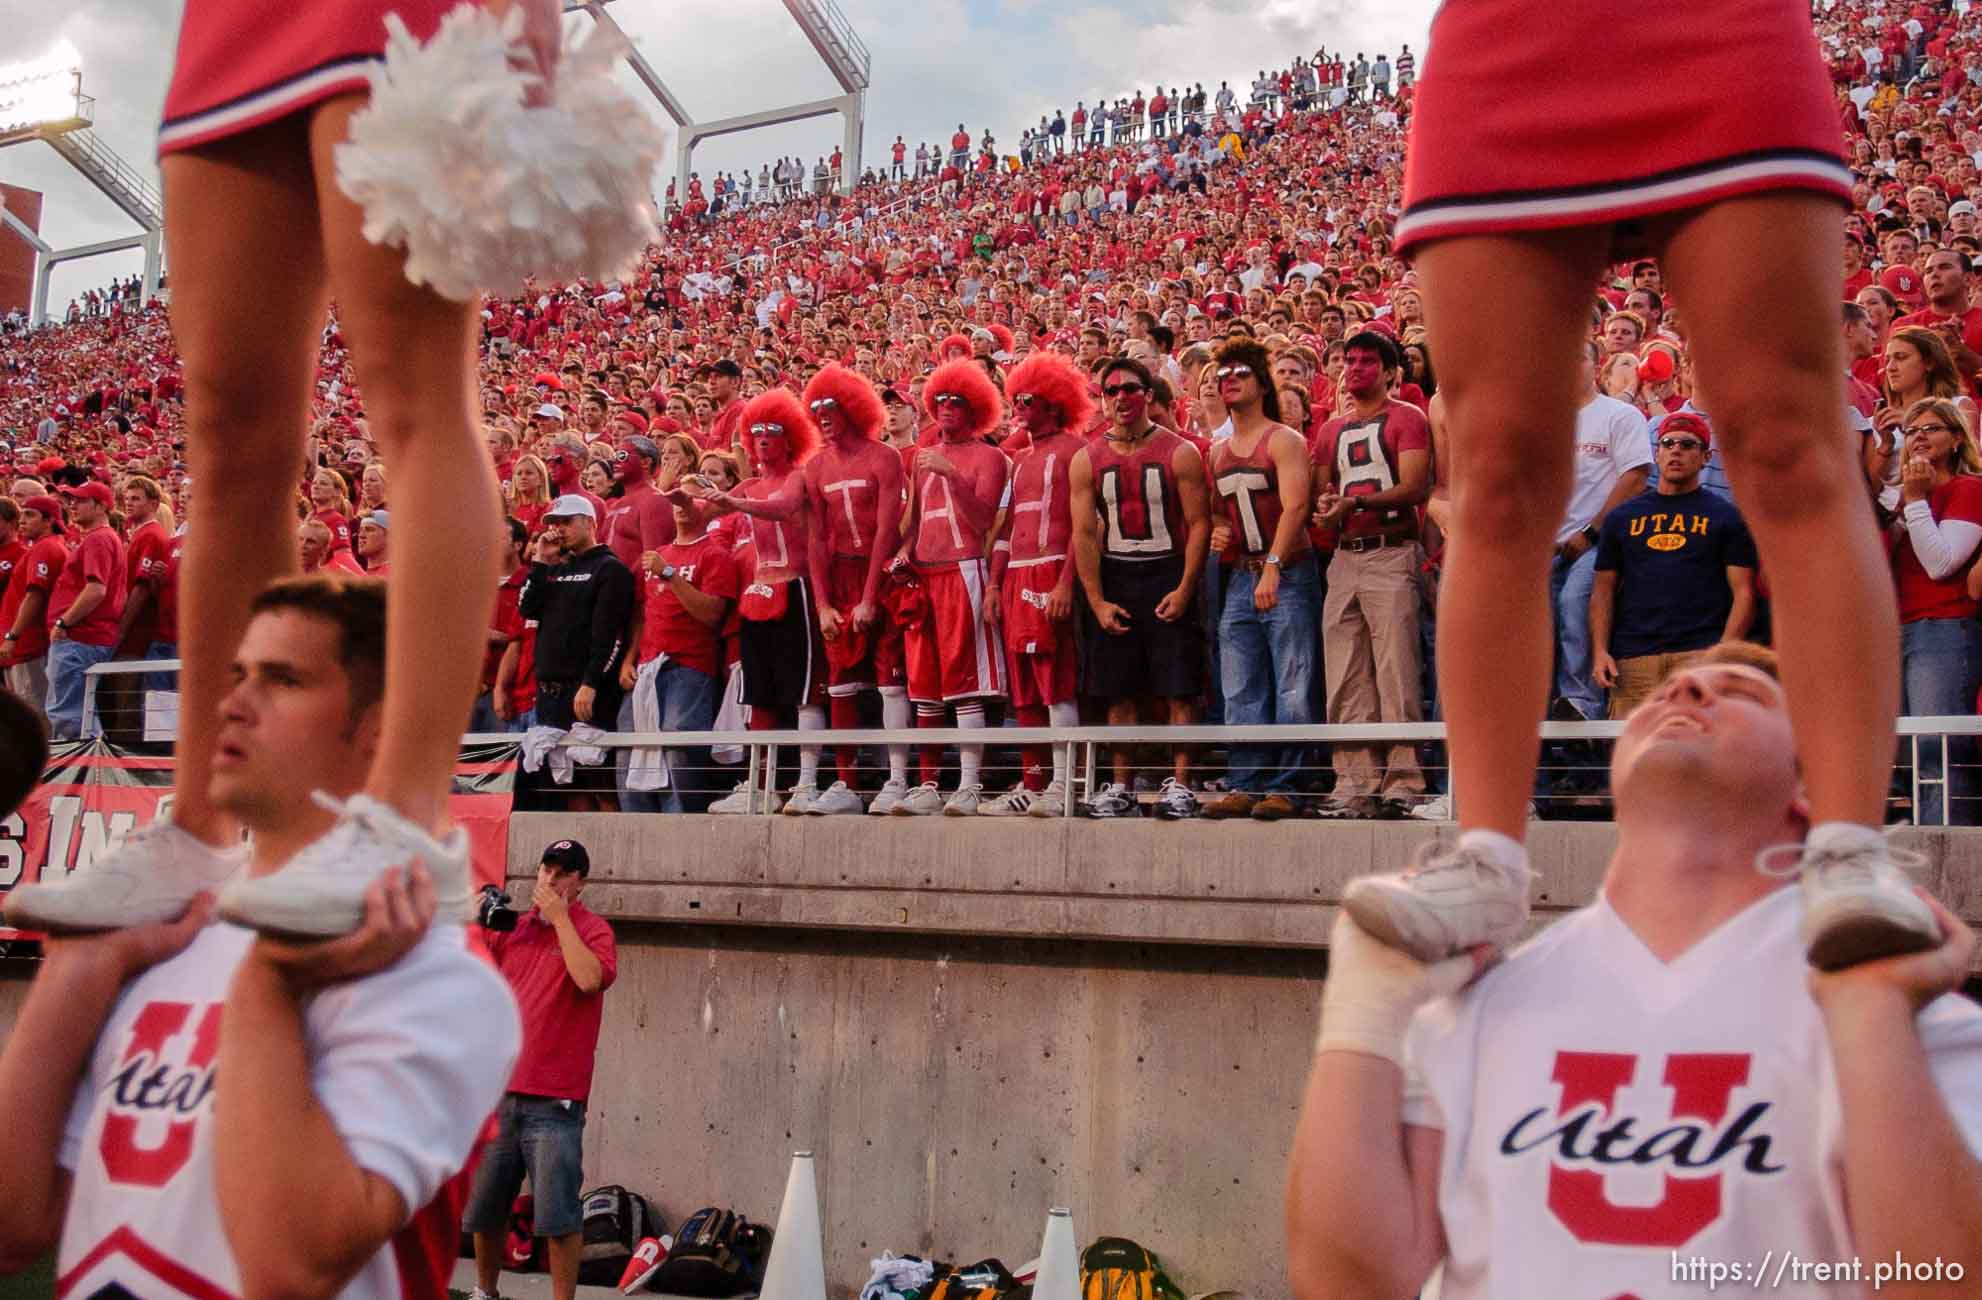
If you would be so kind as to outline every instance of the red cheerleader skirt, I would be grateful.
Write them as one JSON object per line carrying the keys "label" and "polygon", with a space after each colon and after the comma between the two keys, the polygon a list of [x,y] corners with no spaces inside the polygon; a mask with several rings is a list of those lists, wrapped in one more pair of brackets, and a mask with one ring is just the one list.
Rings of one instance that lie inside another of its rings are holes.
{"label": "red cheerleader skirt", "polygon": [[1696,208],[1733,195],[1786,189],[1815,191],[1850,202],[1851,180],[1831,84],[1804,0],[1694,0],[1667,13],[1620,0],[1446,0],[1434,19],[1409,130],[1404,209],[1394,236],[1398,251],[1447,236],[1627,223],[1654,214]]}
{"label": "red cheerleader skirt", "polygon": [[188,0],[182,21],[173,77],[167,94],[157,149],[161,156],[250,130],[335,96],[368,89],[367,69],[381,58],[386,39],[384,15],[397,12],[415,38],[425,41],[457,0]]}

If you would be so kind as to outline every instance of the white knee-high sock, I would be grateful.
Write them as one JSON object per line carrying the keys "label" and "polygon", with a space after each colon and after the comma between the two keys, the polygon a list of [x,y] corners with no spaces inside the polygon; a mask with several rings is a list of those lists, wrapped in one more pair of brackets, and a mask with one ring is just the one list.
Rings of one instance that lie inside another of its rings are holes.
{"label": "white knee-high sock", "polygon": [[[1048,704],[1048,724],[1055,727],[1070,727],[1079,725],[1079,709],[1076,701]],[[1070,788],[1070,777],[1067,746],[1055,744],[1052,750],[1052,781],[1061,785],[1063,789]]]}
{"label": "white knee-high sock", "polygon": [[[960,788],[981,783],[981,767],[984,747],[980,744],[959,746],[960,764]],[[983,729],[986,725],[985,707],[981,701],[960,703],[955,706],[956,722],[959,729]]]}
{"label": "white knee-high sock", "polygon": [[[883,728],[890,730],[906,730],[912,726],[912,707],[903,686],[879,687]],[[910,749],[909,745],[891,745],[887,747],[890,780],[907,782]]]}
{"label": "white knee-high sock", "polygon": [[[822,747],[816,744],[801,746],[799,786],[816,787]],[[798,729],[802,731],[825,731],[828,726],[827,710],[822,706],[809,705],[800,707],[797,712]]]}

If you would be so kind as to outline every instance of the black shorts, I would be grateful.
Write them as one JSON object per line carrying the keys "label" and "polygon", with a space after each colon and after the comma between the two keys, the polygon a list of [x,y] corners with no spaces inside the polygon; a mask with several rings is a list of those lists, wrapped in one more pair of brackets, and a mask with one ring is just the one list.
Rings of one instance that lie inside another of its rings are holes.
{"label": "black shorts", "polygon": [[1205,647],[1202,623],[1196,611],[1195,593],[1191,607],[1174,623],[1158,619],[1155,606],[1181,583],[1186,568],[1182,558],[1142,562],[1120,561],[1102,557],[1101,586],[1107,599],[1125,609],[1130,620],[1126,633],[1104,633],[1084,601],[1082,605],[1082,693],[1106,701],[1149,696],[1176,698],[1200,696],[1204,691]]}
{"label": "black shorts", "polygon": [[784,610],[776,619],[761,621],[744,618],[739,620],[739,644],[743,675],[743,703],[791,715],[798,707],[823,703],[826,671],[808,579],[794,578],[784,584],[788,593]]}

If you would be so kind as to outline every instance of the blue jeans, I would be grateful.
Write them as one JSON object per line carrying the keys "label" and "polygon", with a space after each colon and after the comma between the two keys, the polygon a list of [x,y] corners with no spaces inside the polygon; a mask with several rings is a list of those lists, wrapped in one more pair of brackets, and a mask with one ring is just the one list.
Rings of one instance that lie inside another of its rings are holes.
{"label": "blue jeans", "polygon": [[[170,672],[148,673],[143,675],[143,688],[148,691],[177,691],[179,673],[175,670]],[[149,644],[142,657],[147,660],[176,660],[179,656],[179,646],[172,642],[154,641]]]}
{"label": "blue jeans", "polygon": [[[1925,619],[1902,624],[1903,715],[1912,716],[1971,716],[1975,710],[1978,677],[1982,677],[1982,630],[1973,619]],[[1971,799],[1976,748],[1971,737],[1953,737],[1948,740],[1948,793],[1950,798],[1948,822],[1960,825],[1974,824],[1976,810]],[[1941,786],[1941,745],[1935,738],[1923,737],[1919,743],[1918,779],[1922,782],[1914,819],[1921,824],[1941,824],[1943,818]]]}
{"label": "blue jeans", "polygon": [[1593,656],[1589,626],[1589,604],[1594,581],[1596,554],[1594,546],[1571,564],[1558,555],[1551,563],[1550,590],[1554,617],[1555,649],[1554,695],[1572,703],[1587,720],[1599,720],[1607,716],[1603,693],[1592,683]]}
{"label": "blue jeans", "polygon": [[[719,680],[694,668],[669,661],[659,671],[652,685],[657,698],[660,731],[700,732],[712,728],[721,695]],[[689,811],[682,794],[682,782],[692,773],[710,767],[707,748],[671,748],[665,751],[670,770],[670,788],[660,791],[622,791],[620,807],[625,812],[681,813]],[[632,730],[630,719],[625,730]]]}
{"label": "blue jeans", "polygon": [[[1259,577],[1242,567],[1229,570],[1218,635],[1225,726],[1303,725],[1312,721],[1311,692],[1320,647],[1315,632],[1321,580],[1312,554],[1284,567],[1274,608],[1263,613],[1255,608],[1253,596]],[[1233,748],[1230,760],[1230,782],[1235,791],[1293,793],[1297,788],[1299,746]]]}
{"label": "blue jeans", "polygon": [[540,1237],[560,1237],[582,1229],[582,1139],[585,1120],[585,1103],[509,1092],[498,1105],[499,1135],[484,1145],[463,1217],[463,1231],[503,1233],[507,1229],[511,1206],[527,1173],[533,1198],[533,1233]]}
{"label": "blue jeans", "polygon": [[[113,655],[116,647],[79,644],[71,639],[51,641],[47,657],[48,690],[44,707],[53,739],[75,739],[83,734],[83,706],[88,667],[108,661]],[[92,717],[89,734],[100,734],[100,722]]]}

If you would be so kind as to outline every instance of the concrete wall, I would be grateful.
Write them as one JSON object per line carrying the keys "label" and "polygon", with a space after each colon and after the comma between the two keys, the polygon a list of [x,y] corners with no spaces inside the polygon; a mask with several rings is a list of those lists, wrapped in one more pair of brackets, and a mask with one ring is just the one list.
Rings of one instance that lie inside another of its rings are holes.
{"label": "concrete wall", "polygon": [[[883,1249],[967,1262],[994,1254],[1013,1267],[1035,1254],[1048,1206],[1070,1205],[1078,1237],[1130,1234],[1161,1253],[1188,1292],[1238,1288],[1262,1300],[1285,1296],[1280,1187],[1310,1053],[1334,902],[1347,878],[1407,862],[1419,844],[1452,832],[1414,824],[1278,825],[839,819],[517,816],[512,819],[510,871],[521,884],[550,840],[573,834],[589,845],[595,867],[586,900],[614,922],[620,945],[620,982],[608,993],[586,1144],[587,1182],[619,1181],[653,1197],[671,1223],[713,1202],[774,1222],[792,1149],[817,1152],[829,1287],[836,1298],[854,1294]],[[1613,841],[1605,825],[1537,824],[1530,841],[1540,872],[1537,924],[1593,898]],[[1971,920],[1982,920],[1982,832],[1903,835],[1929,862],[1920,880]],[[25,982],[0,965],[0,1029],[11,1024]]]}

